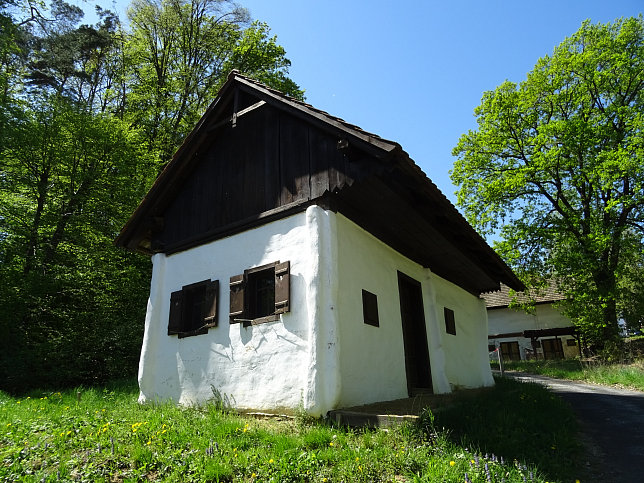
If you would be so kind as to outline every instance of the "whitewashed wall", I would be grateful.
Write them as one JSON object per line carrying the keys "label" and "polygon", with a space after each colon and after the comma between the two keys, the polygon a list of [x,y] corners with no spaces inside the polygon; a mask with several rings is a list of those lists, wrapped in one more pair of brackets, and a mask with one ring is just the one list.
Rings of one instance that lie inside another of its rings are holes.
{"label": "whitewashed wall", "polygon": [[[397,275],[398,270],[422,283],[433,386],[435,393],[449,392],[452,386],[474,387],[491,384],[492,380],[485,357],[487,328],[485,314],[476,298],[404,257],[341,215],[312,206],[304,212],[242,233],[169,256],[153,255],[153,272],[139,370],[140,402],[171,399],[183,404],[201,403],[213,397],[213,387],[238,408],[271,411],[293,410],[301,405],[311,414],[318,415],[335,408],[404,397],[407,393]],[[229,278],[247,269],[277,261],[291,262],[291,310],[277,321],[249,327],[229,323]],[[170,294],[186,285],[206,279],[218,279],[220,283],[218,311],[219,327],[210,329],[207,334],[183,338],[167,335]],[[361,289],[377,294],[381,327],[376,328],[363,323]],[[444,302],[456,312],[457,336],[446,336],[442,316]]]}
{"label": "whitewashed wall", "polygon": [[[489,363],[487,338],[488,330],[487,314],[484,300],[474,296],[461,288],[439,277],[433,276],[436,293],[436,303],[440,320],[438,324],[443,338],[443,345],[446,356],[446,371],[447,377],[452,387],[469,388],[494,385]],[[456,335],[445,333],[444,310],[445,306],[454,311]]]}
{"label": "whitewashed wall", "polygon": [[[494,384],[487,357],[487,321],[485,307],[478,298],[439,277],[403,256],[343,216],[337,215],[339,276],[338,309],[340,349],[340,371],[342,375],[341,406],[349,406],[378,401],[407,397],[407,389],[398,282],[398,270],[420,282],[422,288],[433,388],[435,393],[449,393],[452,386],[477,387]],[[380,327],[364,324],[361,294],[362,288],[377,295]],[[457,336],[446,335],[443,317],[443,304],[447,301],[456,314]]]}
{"label": "whitewashed wall", "polygon": [[[232,404],[240,408],[277,411],[303,404],[313,412],[318,412],[317,386],[309,384],[311,370],[333,377],[333,370],[322,370],[326,361],[310,345],[329,338],[316,333],[317,327],[309,322],[315,317],[324,318],[319,312],[325,310],[318,302],[319,292],[329,292],[325,287],[320,288],[320,278],[331,279],[324,271],[329,268],[320,263],[320,250],[325,250],[326,226],[320,227],[318,223],[327,221],[322,209],[312,208],[308,211],[242,233],[169,256],[158,254],[153,257],[153,271],[139,371],[140,401],[171,399],[183,404],[201,403],[213,397],[212,387],[231,399]],[[273,262],[278,260],[291,262],[291,312],[282,315],[279,321],[248,327],[229,323],[229,278],[249,268]],[[219,327],[210,329],[207,334],[183,338],[167,335],[170,294],[185,285],[205,279],[218,279],[220,283],[218,313]],[[319,396],[326,405],[325,397],[335,398],[334,394]]]}
{"label": "whitewashed wall", "polygon": [[[501,308],[488,310],[489,330],[490,335],[506,333],[522,332],[528,330],[568,327],[572,326],[572,322],[551,304],[540,304],[535,306],[535,312],[531,314],[519,309]],[[526,359],[526,350],[532,351],[531,340],[523,337],[508,337],[504,338],[492,339],[488,343],[498,346],[500,342],[518,342],[521,358]],[[573,336],[562,336],[562,340],[565,357],[575,357],[579,355],[579,350],[577,346],[568,346],[566,342],[569,338],[574,340]],[[542,350],[537,348],[537,353],[542,354]]]}

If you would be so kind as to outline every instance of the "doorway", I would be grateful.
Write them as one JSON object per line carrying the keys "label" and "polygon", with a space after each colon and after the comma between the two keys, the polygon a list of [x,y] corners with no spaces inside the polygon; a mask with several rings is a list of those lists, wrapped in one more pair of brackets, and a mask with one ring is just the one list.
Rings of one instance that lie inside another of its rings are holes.
{"label": "doorway", "polygon": [[426,331],[422,293],[421,283],[398,271],[398,282],[404,346],[408,395],[411,397],[418,394],[432,392],[432,382]]}

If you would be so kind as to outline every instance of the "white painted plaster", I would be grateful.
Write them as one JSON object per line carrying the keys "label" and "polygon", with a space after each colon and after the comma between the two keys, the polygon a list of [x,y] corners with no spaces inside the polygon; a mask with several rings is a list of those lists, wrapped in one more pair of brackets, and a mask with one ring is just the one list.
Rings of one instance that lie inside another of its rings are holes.
{"label": "white painted plaster", "polygon": [[309,360],[307,388],[304,406],[309,413],[318,415],[336,407],[339,402],[341,382],[339,359],[340,347],[338,339],[338,321],[335,307],[338,291],[337,227],[335,214],[314,205],[307,209],[306,214],[312,252],[317,253],[318,257],[312,257],[310,269],[309,284],[307,288],[307,302],[310,319],[315,322],[309,324]]}
{"label": "white painted plaster", "polygon": [[[201,403],[212,398],[214,388],[237,408],[270,411],[292,410],[301,405],[311,414],[320,415],[331,409],[407,396],[407,390],[397,272],[401,272],[421,282],[434,393],[450,392],[452,385],[472,387],[491,384],[488,361],[480,367],[479,351],[486,356],[487,321],[484,308],[478,299],[401,255],[343,216],[312,205],[305,212],[170,256],[160,254],[153,256],[153,272],[139,372],[140,402],[169,399],[185,404]],[[277,321],[250,327],[229,323],[229,278],[247,269],[277,261],[291,261],[291,310]],[[206,279],[218,279],[220,283],[218,311],[219,326],[202,335],[180,339],[167,335],[170,294],[186,285]],[[363,324],[361,289],[377,294],[380,323],[378,328]],[[445,303],[456,312],[457,338],[445,335],[441,309]]]}
{"label": "white painted plaster", "polygon": [[[301,213],[242,233],[169,256],[155,255],[151,291],[139,375],[142,402],[159,399],[171,399],[183,404],[201,403],[213,397],[212,386],[229,399],[238,408],[269,410],[294,409],[301,403],[309,376],[309,320],[307,290],[314,287],[312,263],[319,256],[312,250],[310,232],[305,214]],[[281,315],[279,321],[244,328],[241,324],[229,324],[229,278],[249,268],[277,261],[291,261],[291,312]],[[218,279],[220,283],[218,311],[219,327],[210,329],[207,334],[183,338],[167,335],[170,294],[185,285],[207,279]]]}
{"label": "white painted plaster", "polygon": [[[498,308],[488,310],[489,330],[490,335],[506,333],[522,332],[528,330],[569,327],[573,325],[571,321],[550,303],[536,305],[534,313],[528,313],[520,309]],[[508,337],[504,338],[490,339],[489,343],[499,346],[500,342],[518,342],[521,358],[526,360],[526,354],[532,352],[531,340],[523,337]],[[579,350],[577,346],[567,346],[566,340],[575,338],[571,336],[561,336],[565,358],[579,356]],[[536,353],[543,354],[542,349],[538,348]]]}
{"label": "white painted plaster", "polygon": [[[485,303],[482,299],[476,297],[452,283],[434,275],[434,284],[436,291],[436,305],[439,318],[439,325],[443,338],[443,346],[446,359],[446,375],[452,387],[470,388],[495,385],[489,363],[487,345],[488,324]],[[455,319],[456,335],[448,334],[445,329],[444,312],[445,307],[453,310]]]}
{"label": "white painted plaster", "polygon": [[153,268],[151,282],[150,295],[148,300],[144,330],[144,335],[140,357],[139,366],[138,380],[141,391],[139,401],[145,402],[145,394],[154,393],[154,384],[153,386],[157,353],[160,345],[159,336],[159,332],[156,328],[156,322],[155,317],[162,308],[165,297],[163,286],[165,275],[165,263],[166,257],[162,254],[156,254],[151,257]]}
{"label": "white painted plaster", "polygon": [[[493,381],[487,358],[487,322],[485,306],[481,305],[478,298],[439,277],[394,250],[343,216],[338,215],[338,253],[340,286],[337,305],[341,346],[342,406],[347,406],[392,399],[407,397],[407,389],[398,285],[398,270],[420,282],[422,287],[433,388],[435,393],[451,392],[451,386],[476,387],[491,385]],[[380,326],[376,327],[364,324],[363,319],[361,295],[362,288],[377,295]],[[444,329],[443,305],[448,300],[458,315],[457,324],[461,326],[460,335],[448,344]],[[459,351],[461,355],[448,352]]]}

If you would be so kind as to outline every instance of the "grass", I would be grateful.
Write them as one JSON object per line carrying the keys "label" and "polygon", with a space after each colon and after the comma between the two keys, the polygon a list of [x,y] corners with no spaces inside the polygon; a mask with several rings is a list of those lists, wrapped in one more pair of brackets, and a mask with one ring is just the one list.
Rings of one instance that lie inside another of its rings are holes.
{"label": "grass", "polygon": [[501,379],[494,388],[483,392],[475,399],[456,399],[453,405],[434,414],[427,409],[417,424],[386,430],[353,430],[335,427],[302,417],[264,420],[241,416],[225,410],[216,401],[198,408],[180,408],[168,403],[138,405],[136,384],[129,383],[59,392],[34,392],[19,397],[0,392],[0,481],[178,481],[267,482],[322,481],[471,482],[575,481],[578,476],[579,447],[570,410],[540,386]]}
{"label": "grass", "polygon": [[[561,360],[504,361],[504,369],[511,371],[518,371],[549,376],[555,378],[582,381],[597,384],[616,386],[644,391],[644,358],[628,364],[589,363],[574,359]],[[497,362],[495,369],[499,368]]]}

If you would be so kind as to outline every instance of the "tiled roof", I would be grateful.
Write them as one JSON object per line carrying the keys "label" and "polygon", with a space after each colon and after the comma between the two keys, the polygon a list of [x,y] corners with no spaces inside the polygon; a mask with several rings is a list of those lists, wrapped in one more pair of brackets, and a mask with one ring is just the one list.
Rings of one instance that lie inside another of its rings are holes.
{"label": "tiled roof", "polygon": [[508,307],[513,300],[520,302],[529,302],[534,301],[535,304],[548,303],[562,300],[566,298],[558,291],[555,283],[551,282],[546,288],[541,289],[530,292],[515,292],[514,295],[510,295],[510,288],[504,284],[501,284],[501,290],[482,294],[481,297],[485,300],[487,308],[497,308]]}

